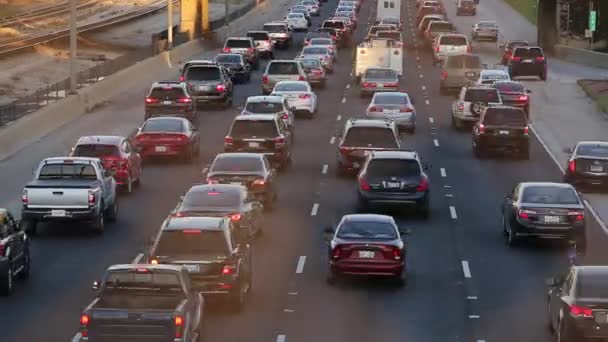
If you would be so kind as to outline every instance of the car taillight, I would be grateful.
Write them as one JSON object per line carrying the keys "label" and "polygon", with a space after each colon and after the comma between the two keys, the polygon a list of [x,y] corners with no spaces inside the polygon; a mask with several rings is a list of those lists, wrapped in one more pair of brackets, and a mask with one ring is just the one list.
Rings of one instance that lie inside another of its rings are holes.
{"label": "car taillight", "polygon": [[368,182],[365,178],[361,177],[360,177],[358,181],[359,182],[359,186],[360,190],[367,191],[369,191],[371,188]]}
{"label": "car taillight", "polygon": [[146,96],[145,102],[150,104],[152,103],[156,103],[160,102],[160,100],[155,98],[147,97]]}
{"label": "car taillight", "polygon": [[518,97],[518,101],[526,101],[528,100],[528,96],[524,95],[522,95]]}
{"label": "car taillight", "polygon": [[236,272],[236,268],[235,265],[229,264],[227,264],[223,266],[222,271],[222,275],[231,275],[235,273]]}
{"label": "car taillight", "polygon": [[378,112],[382,111],[382,109],[374,106],[373,106],[369,108],[369,111],[372,112]]}
{"label": "car taillight", "polygon": [[516,57],[512,56],[511,59],[513,61],[517,62],[521,61],[521,57]]}
{"label": "car taillight", "polygon": [[256,50],[253,48],[248,48],[247,51],[247,53],[252,53]]}
{"label": "car taillight", "polygon": [[340,258],[342,255],[342,251],[340,246],[335,246],[337,247],[334,247],[331,253],[331,258],[335,260]]}
{"label": "car taillight", "polygon": [[405,112],[412,112],[415,110],[411,107],[402,107],[401,109],[400,107],[400,112],[404,113]]}
{"label": "car taillight", "polygon": [[479,133],[485,133],[485,126],[482,124],[480,124],[478,130]]}
{"label": "car taillight", "polygon": [[274,144],[276,145],[280,145],[285,143],[285,138],[282,136],[278,137],[274,139]]}
{"label": "car taillight", "polygon": [[260,185],[262,186],[266,184],[266,181],[263,179],[257,179],[251,184],[256,185]]}
{"label": "car taillight", "polygon": [[398,84],[396,83],[383,83],[383,86],[386,87],[393,88],[398,86]]}
{"label": "car taillight", "polygon": [[570,160],[568,164],[568,170],[570,173],[574,173],[576,169],[576,160],[574,159],[572,160]]}
{"label": "car taillight", "polygon": [[90,190],[89,189],[88,198],[88,205],[90,206],[94,206],[96,202],[96,194]]}
{"label": "car taillight", "polygon": [[541,56],[540,57],[536,57],[536,61],[542,62],[545,61],[545,57]]}
{"label": "car taillight", "polygon": [[182,316],[176,315],[174,318],[175,334],[175,338],[182,338],[183,334],[184,321],[184,317]]}
{"label": "car taillight", "polygon": [[525,134],[529,134],[529,127],[527,126],[525,126],[523,130],[524,135]]}
{"label": "car taillight", "polygon": [[193,101],[189,98],[180,98],[176,101],[179,103],[190,103]]}
{"label": "car taillight", "polygon": [[159,264],[159,261],[156,259],[151,259],[150,262],[150,264]]}
{"label": "car taillight", "polygon": [[585,216],[583,211],[571,211],[573,212],[568,212],[568,217],[570,217],[576,221],[578,222],[583,221]]}
{"label": "car taillight", "polygon": [[376,87],[376,83],[366,82],[365,82],[361,85],[365,88],[374,87]]}
{"label": "car taillight", "polygon": [[467,45],[467,53],[471,53],[472,52],[472,48],[471,45]]}
{"label": "car taillight", "polygon": [[517,211],[517,216],[522,219],[529,219],[529,215],[533,215],[537,213],[536,212],[531,210],[519,209]]}
{"label": "car taillight", "polygon": [[435,51],[436,53],[440,51],[440,48],[438,44],[435,48]]}
{"label": "car taillight", "polygon": [[223,52],[227,53],[231,52],[231,49],[227,47],[226,46],[223,50]]}
{"label": "car taillight", "polygon": [[25,205],[29,204],[28,203],[28,190],[26,189],[24,189],[22,193],[22,203]]}
{"label": "car taillight", "polygon": [[305,76],[301,75],[300,75],[298,79],[301,81],[305,81],[306,80]]}
{"label": "car taillight", "polygon": [[267,75],[263,75],[262,79],[263,83],[268,83],[268,77]]}
{"label": "car taillight", "polygon": [[216,90],[219,92],[222,92],[226,91],[226,86],[223,84],[219,84],[216,86]]}
{"label": "car taillight", "polygon": [[229,136],[226,136],[224,139],[224,143],[228,145],[232,145],[233,143],[233,138]]}
{"label": "car taillight", "polygon": [[302,99],[307,99],[311,97],[311,95],[309,94],[303,94],[299,95],[299,98]]}
{"label": "car taillight", "polygon": [[84,337],[88,337],[88,328],[90,321],[90,316],[87,314],[82,314],[80,317],[80,328],[81,336]]}
{"label": "car taillight", "polygon": [[423,176],[420,182],[416,188],[416,191],[420,192],[423,191],[427,191],[429,187],[429,182],[427,177]]}
{"label": "car taillight", "polygon": [[184,76],[180,76],[179,79],[180,82],[184,82],[185,81],[185,77]]}
{"label": "car taillight", "polygon": [[390,253],[392,258],[395,260],[401,260],[402,258],[402,252],[401,248],[393,246],[391,249]]}
{"label": "car taillight", "polygon": [[442,80],[446,80],[448,76],[448,73],[446,71],[442,71],[441,78]]}
{"label": "car taillight", "polygon": [[243,216],[239,213],[235,213],[230,216],[231,221],[236,222],[240,221],[242,217]]}
{"label": "car taillight", "polygon": [[575,316],[592,317],[592,309],[586,307],[575,305],[574,304],[570,306],[570,313]]}
{"label": "car taillight", "polygon": [[465,111],[464,110],[464,104],[463,102],[459,102],[457,106],[457,110],[461,112]]}
{"label": "car taillight", "polygon": [[281,116],[281,119],[286,120],[290,119],[289,118],[289,115],[287,113],[283,113]]}

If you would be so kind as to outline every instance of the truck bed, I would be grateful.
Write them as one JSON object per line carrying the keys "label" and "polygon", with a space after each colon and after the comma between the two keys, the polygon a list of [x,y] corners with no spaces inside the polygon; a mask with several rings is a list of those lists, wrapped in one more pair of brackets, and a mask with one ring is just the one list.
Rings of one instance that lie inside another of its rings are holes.
{"label": "truck bed", "polygon": [[98,309],[109,309],[132,310],[144,310],[148,309],[153,310],[173,310],[185,299],[177,296],[152,296],[148,295],[138,296],[113,296],[111,295],[102,297],[92,308],[93,310]]}
{"label": "truck bed", "polygon": [[41,188],[86,188],[90,188],[95,185],[98,181],[95,179],[45,179],[43,180],[34,180],[27,184],[26,188],[30,189]]}

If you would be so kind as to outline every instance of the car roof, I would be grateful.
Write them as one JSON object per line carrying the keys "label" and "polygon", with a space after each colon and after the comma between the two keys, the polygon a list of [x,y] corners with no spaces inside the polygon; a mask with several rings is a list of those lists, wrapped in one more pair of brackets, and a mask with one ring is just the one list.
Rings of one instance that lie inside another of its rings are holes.
{"label": "car roof", "polygon": [[366,69],[365,70],[365,71],[372,70],[389,70],[397,72],[395,70],[389,67],[385,67],[373,66],[374,67],[370,67]]}
{"label": "car roof", "polygon": [[277,115],[259,114],[249,114],[245,115],[237,115],[234,120],[237,121],[275,121],[277,117]]}
{"label": "car roof", "polygon": [[267,96],[251,96],[247,98],[246,103],[251,103],[270,102],[283,102],[284,98],[281,96],[269,95],[265,95]]}
{"label": "car roof", "polygon": [[372,151],[371,156],[372,159],[401,159],[414,160],[418,160],[418,153],[415,151],[408,151],[403,150],[399,151]]}
{"label": "car roof", "polygon": [[351,127],[374,127],[387,128],[391,128],[394,123],[392,120],[375,119],[361,118],[352,118],[347,121],[347,125]]}
{"label": "car roof", "polygon": [[608,142],[604,141],[581,141],[577,143],[577,146],[593,146],[604,147],[608,146]]}
{"label": "car roof", "polygon": [[572,185],[567,183],[549,182],[522,182],[519,184],[523,187],[521,188],[524,189],[530,187],[552,187],[568,189],[573,189]]}
{"label": "car roof", "polygon": [[196,216],[192,217],[172,217],[167,220],[166,224],[162,227],[162,231],[171,231],[194,230],[217,231],[221,231],[225,227],[227,219],[222,217],[213,217]]}
{"label": "car roof", "polygon": [[126,270],[124,271],[142,269],[170,271],[181,272],[183,268],[183,265],[159,264],[115,264],[117,265],[112,265],[107,268],[107,271],[117,271]]}
{"label": "car roof", "polygon": [[458,33],[443,33],[440,37],[440,38],[447,37],[463,37],[468,39],[467,35]]}
{"label": "car roof", "polygon": [[[283,80],[285,81],[280,81],[275,84],[275,88],[277,84],[289,84],[304,85],[309,86],[309,83],[306,81],[301,81]],[[283,98],[281,96],[277,96],[275,97],[279,97]]]}
{"label": "car roof", "polygon": [[121,136],[105,136],[99,135],[97,136],[83,136],[78,139],[76,145],[85,144],[90,144],[90,145],[94,144],[109,145],[118,145],[126,138]]}
{"label": "car roof", "polygon": [[227,192],[238,192],[247,191],[246,187],[242,185],[236,184],[198,184],[200,185],[195,185],[190,188],[187,192],[212,192],[216,191]]}
{"label": "car roof", "polygon": [[508,73],[504,70],[496,69],[483,69],[482,71],[481,69],[481,74],[500,74],[505,75]]}
{"label": "car roof", "polygon": [[470,85],[466,87],[466,90],[487,90],[498,91],[496,88],[490,85],[486,84],[477,84],[475,85]]}
{"label": "car roof", "polygon": [[152,84],[152,88],[163,87],[182,88],[184,87],[184,84],[182,82],[176,81],[157,81]]}
{"label": "car roof", "polygon": [[234,37],[229,37],[225,40],[249,40],[247,41],[251,40],[251,37],[236,36]]}
{"label": "car roof", "polygon": [[168,120],[178,121],[185,122],[189,122],[189,120],[185,118],[181,117],[167,116],[162,116],[158,117],[154,117],[147,119],[146,119],[144,123],[155,121]]}
{"label": "car roof", "polygon": [[480,21],[476,24],[495,24],[496,26],[497,22],[494,20],[483,20],[481,21]]}
{"label": "car roof", "polygon": [[216,155],[215,159],[219,159],[221,158],[225,159],[234,158],[234,159],[241,158],[260,159],[263,159],[264,155],[259,153],[238,152],[227,152],[225,153],[220,153]]}
{"label": "car roof", "polygon": [[393,223],[394,219],[391,216],[378,214],[348,214],[343,216],[343,222],[378,222]]}
{"label": "car roof", "polygon": [[248,35],[250,33],[264,33],[268,34],[269,33],[268,31],[260,30],[251,30],[247,31]]}

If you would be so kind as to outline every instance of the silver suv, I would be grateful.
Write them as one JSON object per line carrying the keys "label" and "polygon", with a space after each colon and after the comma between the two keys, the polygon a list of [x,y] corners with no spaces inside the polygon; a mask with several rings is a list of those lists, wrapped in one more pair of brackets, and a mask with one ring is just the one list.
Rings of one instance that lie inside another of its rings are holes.
{"label": "silver suv", "polygon": [[271,93],[276,83],[289,80],[294,81],[307,81],[306,73],[300,62],[295,60],[271,60],[268,64],[266,69],[262,77],[262,91],[265,96]]}
{"label": "silver suv", "polygon": [[462,127],[464,122],[477,122],[484,109],[490,106],[503,104],[499,93],[497,89],[489,86],[481,85],[476,85],[474,86],[462,87],[461,91],[457,100],[452,103],[452,126],[458,129]]}
{"label": "silver suv", "polygon": [[479,78],[483,65],[480,56],[471,54],[465,54],[461,55],[448,56],[442,65],[442,69],[440,83],[440,92],[442,95],[446,95],[450,88],[459,88],[475,83]]}

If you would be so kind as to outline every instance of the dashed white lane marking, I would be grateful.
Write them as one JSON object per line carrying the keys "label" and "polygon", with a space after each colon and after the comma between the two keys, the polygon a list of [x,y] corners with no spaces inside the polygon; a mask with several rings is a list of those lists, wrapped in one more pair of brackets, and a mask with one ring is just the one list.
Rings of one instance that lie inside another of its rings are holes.
{"label": "dashed white lane marking", "polygon": [[298,295],[298,292],[288,292],[288,296],[289,295],[293,296]]}
{"label": "dashed white lane marking", "polygon": [[437,139],[433,139],[434,146],[439,147],[439,143]]}
{"label": "dashed white lane marking", "polygon": [[346,87],[346,89],[349,89],[350,88],[350,84],[347,84]]}
{"label": "dashed white lane marking", "polygon": [[328,170],[328,164],[324,164],[322,167],[322,174],[326,174]]}
{"label": "dashed white lane marking", "polygon": [[453,194],[445,194],[445,198],[446,197],[452,198],[453,196]]}
{"label": "dashed white lane marking", "polygon": [[426,90],[426,86],[422,85],[421,88],[424,92]]}
{"label": "dashed white lane marking", "polygon": [[336,119],[338,121],[340,121],[342,118],[341,114],[340,116],[339,114]]}
{"label": "dashed white lane marking", "polygon": [[479,298],[476,296],[467,296],[467,300],[476,300]]}
{"label": "dashed white lane marking", "polygon": [[423,74],[421,74],[418,76],[422,79],[423,78]]}
{"label": "dashed white lane marking", "polygon": [[335,142],[335,137],[331,137],[330,140],[330,144],[334,144]]}
{"label": "dashed white lane marking", "polygon": [[450,215],[452,219],[457,219],[457,215],[456,210],[454,206],[450,206],[449,208],[450,212]]}
{"label": "dashed white lane marking", "polygon": [[429,100],[425,100],[425,104],[428,105],[430,105],[430,101]]}
{"label": "dashed white lane marking", "polygon": [[296,270],[296,274],[300,274],[303,273],[305,263],[306,259],[306,256],[300,256],[297,265]]}
{"label": "dashed white lane marking", "polygon": [[316,216],[318,212],[319,206],[319,204],[318,203],[314,203],[312,208],[311,211],[311,216]]}
{"label": "dashed white lane marking", "polygon": [[444,185],[444,188],[451,188],[451,186],[449,185]]}
{"label": "dashed white lane marking", "polygon": [[434,122],[434,118],[433,117],[429,117],[429,121],[432,125]]}
{"label": "dashed white lane marking", "polygon": [[133,260],[131,263],[134,264],[138,264],[140,262],[144,255],[142,254],[144,253],[139,253]]}
{"label": "dashed white lane marking", "polygon": [[348,75],[351,77],[353,76],[352,72]]}
{"label": "dashed white lane marking", "polygon": [[342,103],[346,103],[346,99],[344,96],[341,101]]}
{"label": "dashed white lane marking", "polygon": [[478,315],[469,315],[468,317],[471,319],[478,319],[481,317]]}
{"label": "dashed white lane marking", "polygon": [[81,338],[81,333],[76,333],[78,334],[75,334],[73,338],[72,337],[71,342],[80,342]]}
{"label": "dashed white lane marking", "polygon": [[283,311],[287,313],[293,313],[296,311],[292,309],[284,309]]}
{"label": "dashed white lane marking", "polygon": [[445,168],[440,168],[440,172],[441,176],[445,178],[446,177],[447,177],[446,171]]}
{"label": "dashed white lane marking", "polygon": [[465,278],[472,278],[472,277],[469,264],[468,261],[464,260],[462,261],[461,261],[463,273]]}
{"label": "dashed white lane marking", "polygon": [[484,340],[477,340],[477,342],[487,342]]}

